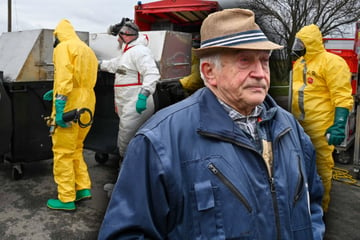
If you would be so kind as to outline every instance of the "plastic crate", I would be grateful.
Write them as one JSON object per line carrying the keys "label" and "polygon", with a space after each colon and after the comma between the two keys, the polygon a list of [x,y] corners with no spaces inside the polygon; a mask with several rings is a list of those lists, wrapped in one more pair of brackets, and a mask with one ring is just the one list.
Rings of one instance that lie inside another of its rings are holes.
{"label": "plastic crate", "polygon": [[347,63],[352,73],[357,73],[358,71],[358,63],[357,54],[352,50],[334,49],[327,49],[327,51],[333,53],[342,57]]}

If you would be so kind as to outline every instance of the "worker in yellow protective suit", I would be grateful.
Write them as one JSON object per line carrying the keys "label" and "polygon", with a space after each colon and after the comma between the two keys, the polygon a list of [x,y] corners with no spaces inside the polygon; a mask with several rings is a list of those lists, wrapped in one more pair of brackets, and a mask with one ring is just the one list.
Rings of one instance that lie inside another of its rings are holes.
{"label": "worker in yellow protective suit", "polygon": [[200,67],[200,62],[198,58],[196,56],[193,51],[195,48],[192,49],[191,73],[188,75],[184,77],[179,80],[182,87],[186,92],[186,94],[190,95],[196,91],[198,89],[204,87],[204,83],[200,75],[200,70],[199,65]]}
{"label": "worker in yellow protective suit", "polygon": [[[54,100],[52,115],[56,123],[56,127],[52,136],[53,149],[53,157],[54,161],[53,168],[54,179],[57,185],[58,195],[58,199],[48,199],[47,206],[52,209],[69,210],[76,210],[75,202],[84,199],[91,198],[91,182],[86,163],[83,157],[83,142],[91,127],[82,127],[78,124],[65,122],[62,117],[63,113],[74,109],[87,108],[94,114],[95,103],[96,99],[94,89],[96,83],[98,62],[94,53],[77,35],[71,23],[64,19],[59,22],[54,32],[55,40],[53,57],[54,67],[54,85],[53,89],[43,95],[44,100]],[[81,121],[86,122],[89,120],[90,116],[83,114]]]}
{"label": "worker in yellow protective suit", "polygon": [[204,87],[204,83],[201,77],[200,72],[200,63],[199,59],[194,52],[194,50],[200,47],[200,41],[201,43],[200,34],[198,33],[194,33],[192,39],[192,50],[191,55],[192,53],[191,66],[191,73],[188,75],[180,79],[179,81],[183,90],[184,90],[187,95],[190,95],[200,88]]}
{"label": "worker in yellow protective suit", "polygon": [[322,205],[325,214],[328,210],[328,206],[330,201],[330,195],[332,175],[334,164],[332,153],[334,149],[334,145],[338,145],[342,143],[345,137],[345,129],[349,113],[352,109],[353,105],[353,101],[351,83],[351,74],[348,66],[345,60],[337,55],[327,52],[323,44],[322,34],[317,25],[312,24],[302,28],[297,34],[292,49],[292,54],[298,58],[293,66],[292,81],[292,112],[304,128],[305,132],[309,135],[315,147],[316,151],[317,170],[322,179],[324,187],[324,193]]}

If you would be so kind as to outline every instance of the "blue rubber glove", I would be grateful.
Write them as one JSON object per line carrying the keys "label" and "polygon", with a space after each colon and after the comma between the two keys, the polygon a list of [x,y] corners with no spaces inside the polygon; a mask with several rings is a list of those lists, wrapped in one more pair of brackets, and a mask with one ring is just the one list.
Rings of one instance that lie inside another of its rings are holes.
{"label": "blue rubber glove", "polygon": [[347,120],[349,114],[349,110],[345,108],[340,107],[336,107],[335,110],[335,116],[333,125],[329,128],[328,128],[326,132],[326,136],[328,137],[328,144],[331,145],[338,145],[342,143],[345,138],[345,131]]}
{"label": "blue rubber glove", "polygon": [[65,100],[57,99],[55,101],[55,108],[56,112],[55,119],[56,124],[61,127],[64,128],[68,127],[68,125],[64,122],[62,116],[63,118],[64,107],[65,109],[66,102]]}
{"label": "blue rubber glove", "polygon": [[138,99],[136,103],[136,110],[140,115],[142,111],[146,110],[146,102],[148,97],[140,93],[138,96]]}
{"label": "blue rubber glove", "polygon": [[43,100],[48,101],[52,101],[53,99],[53,90],[50,90],[46,92],[43,96]]}

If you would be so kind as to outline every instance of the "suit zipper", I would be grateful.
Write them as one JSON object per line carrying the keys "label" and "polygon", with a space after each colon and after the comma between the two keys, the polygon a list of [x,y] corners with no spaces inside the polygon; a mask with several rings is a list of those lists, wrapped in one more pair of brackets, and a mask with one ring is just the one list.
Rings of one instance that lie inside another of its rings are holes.
{"label": "suit zipper", "polygon": [[245,198],[236,188],[221,172],[217,169],[213,163],[208,164],[208,168],[214,175],[218,177],[221,182],[225,184],[236,197],[243,203],[247,210],[251,213],[252,211],[252,209],[250,205]]}

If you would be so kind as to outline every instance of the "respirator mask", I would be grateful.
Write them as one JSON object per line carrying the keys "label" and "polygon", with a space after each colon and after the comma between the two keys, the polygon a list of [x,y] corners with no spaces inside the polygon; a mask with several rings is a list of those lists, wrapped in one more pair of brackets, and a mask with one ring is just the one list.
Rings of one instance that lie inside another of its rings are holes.
{"label": "respirator mask", "polygon": [[121,28],[118,34],[119,38],[126,44],[127,44],[136,39],[136,38],[133,39],[129,42],[127,42],[124,38],[124,36],[138,36],[139,29],[132,21],[128,21],[124,23],[124,24]]}
{"label": "respirator mask", "polygon": [[55,48],[60,42],[58,38],[56,37],[55,37],[53,45],[53,48]]}
{"label": "respirator mask", "polygon": [[294,61],[301,57],[305,55],[306,51],[305,45],[304,44],[299,38],[295,38],[295,40],[292,47],[291,51],[291,55]]}
{"label": "respirator mask", "polygon": [[128,18],[122,18],[121,22],[113,25],[110,25],[107,31],[109,35],[117,36],[120,30],[123,26],[125,23],[126,22],[131,20]]}

